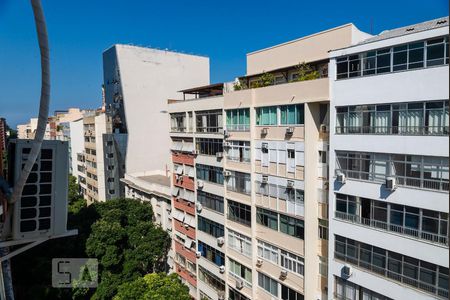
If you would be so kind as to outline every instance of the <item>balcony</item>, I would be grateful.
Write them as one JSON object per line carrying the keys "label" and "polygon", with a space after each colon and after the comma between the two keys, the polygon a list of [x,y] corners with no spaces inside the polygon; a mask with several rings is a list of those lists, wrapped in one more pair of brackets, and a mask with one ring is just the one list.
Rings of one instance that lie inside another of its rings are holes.
{"label": "balcony", "polygon": [[176,273],[179,275],[188,282],[195,287],[197,286],[197,280],[196,275],[190,272],[184,267],[177,263],[176,264]]}
{"label": "balcony", "polygon": [[188,189],[189,190],[194,191],[195,189],[194,179],[189,177],[190,176],[173,174],[173,182],[175,186]]}
{"label": "balcony", "polygon": [[178,220],[174,220],[175,226],[175,230],[179,232],[184,234],[190,238],[195,240],[196,238],[196,231],[194,227],[188,226],[186,224],[187,228],[186,228],[184,223],[183,223]]}
{"label": "balcony", "polygon": [[179,209],[188,213],[192,215],[195,215],[195,207],[194,203],[187,201],[183,199],[178,198],[174,198],[174,199],[173,203],[175,208]]}
{"label": "balcony", "polygon": [[194,166],[194,159],[193,155],[187,154],[177,153],[173,153],[172,156],[172,161],[173,163],[184,164],[192,166]]}
{"label": "balcony", "polygon": [[364,218],[356,215],[335,211],[335,218],[348,222],[385,231],[392,232],[392,233],[402,235],[419,240],[422,240],[441,245],[448,246],[448,238],[447,236],[435,234],[418,230],[411,228],[396,225],[372,219]]}
{"label": "balcony", "polygon": [[190,261],[194,263],[196,263],[196,259],[197,260],[195,252],[190,249],[186,248],[184,245],[179,242],[175,241],[175,251],[183,256]]}
{"label": "balcony", "polygon": [[449,126],[335,126],[336,134],[361,134],[384,135],[401,135],[424,136],[449,136]]}

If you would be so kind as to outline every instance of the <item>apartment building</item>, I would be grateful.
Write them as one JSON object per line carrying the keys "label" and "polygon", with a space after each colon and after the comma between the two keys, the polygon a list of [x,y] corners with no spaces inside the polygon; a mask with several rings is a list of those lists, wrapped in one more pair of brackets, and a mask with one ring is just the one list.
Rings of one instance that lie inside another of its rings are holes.
{"label": "apartment building", "polygon": [[328,299],[448,299],[449,268],[448,243],[449,183],[449,50],[448,45],[449,21],[447,17],[384,32],[357,44],[332,51],[330,64],[331,118],[329,166],[330,170],[329,213],[329,258]]}
{"label": "apartment building", "polygon": [[112,130],[112,122],[111,117],[100,111],[91,111],[86,113],[82,120],[84,141],[83,152],[76,152],[77,162],[78,180],[81,192],[89,204],[95,201],[103,201],[124,196],[120,184],[120,175],[123,175],[123,166],[119,165],[125,148],[126,140],[112,140],[110,134]]}
{"label": "apartment building", "polygon": [[[122,181],[125,187],[125,197],[139,200],[143,202],[148,202],[152,204],[153,214],[153,222],[158,225],[172,237],[173,235],[172,231],[171,199],[170,178],[168,174],[157,172],[147,172],[143,173],[130,175],[126,173]],[[174,253],[173,249],[170,249],[167,260],[167,271],[170,272],[174,269]]]}
{"label": "apartment building", "polygon": [[175,257],[175,271],[190,285],[191,295],[199,299],[327,299],[328,215],[328,159],[329,89],[328,68],[329,50],[353,45],[369,37],[350,23],[286,43],[247,54],[247,73],[234,83],[208,85],[181,91],[185,94],[182,100],[169,100],[172,147],[172,208]]}
{"label": "apartment building", "polygon": [[[223,140],[223,109],[224,103],[223,90],[224,84],[215,84],[182,91],[184,101],[169,100],[170,125],[172,173],[171,183],[173,229],[174,270],[189,287],[191,296],[197,299],[201,299],[207,296],[207,289],[215,291],[203,282],[209,282],[219,289],[218,295],[224,296],[224,274],[225,270],[224,241],[224,226],[225,222],[224,211]],[[202,260],[202,256],[209,257]],[[203,210],[202,206],[209,209]]]}
{"label": "apartment building", "polygon": [[8,128],[7,123],[5,118],[0,117],[0,176],[3,176],[4,164],[4,156],[6,149],[8,133]]}

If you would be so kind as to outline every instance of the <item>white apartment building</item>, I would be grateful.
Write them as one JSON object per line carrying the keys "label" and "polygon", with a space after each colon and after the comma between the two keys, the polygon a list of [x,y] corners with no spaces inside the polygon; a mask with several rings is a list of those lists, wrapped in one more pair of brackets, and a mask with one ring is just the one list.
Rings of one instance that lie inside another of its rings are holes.
{"label": "white apartment building", "polygon": [[169,100],[172,161],[171,168],[173,235],[175,270],[190,287],[191,295],[199,299],[287,299],[291,300],[312,299],[327,299],[328,215],[328,176],[327,167],[329,108],[330,95],[328,73],[329,50],[351,46],[369,37],[351,24],[341,26],[255,52],[247,54],[247,73],[234,84],[216,84],[183,90],[183,100]]}
{"label": "white apartment building", "polygon": [[70,160],[69,173],[76,177],[79,183],[79,176],[84,176],[83,169],[79,170],[78,165],[78,155],[83,153],[84,149],[84,137],[83,118],[78,119],[80,120],[76,120],[69,123],[70,136],[69,149]]}
{"label": "white apartment building", "polygon": [[209,84],[209,58],[205,57],[149,48],[117,44],[103,52],[104,85],[106,108],[106,113],[112,117],[114,139],[123,134],[127,136],[127,142],[124,160],[125,172],[130,174],[160,170],[164,172],[168,169],[169,155],[167,151],[170,146],[168,134],[169,130],[167,120],[167,99],[179,96],[178,91],[188,87]]}
{"label": "white apartment building", "polygon": [[329,202],[329,258],[328,299],[412,299],[448,299],[449,267],[448,229],[449,195],[449,52],[448,44],[449,21],[448,17],[383,32],[356,45],[335,50],[330,53],[330,152],[329,159],[330,179]]}

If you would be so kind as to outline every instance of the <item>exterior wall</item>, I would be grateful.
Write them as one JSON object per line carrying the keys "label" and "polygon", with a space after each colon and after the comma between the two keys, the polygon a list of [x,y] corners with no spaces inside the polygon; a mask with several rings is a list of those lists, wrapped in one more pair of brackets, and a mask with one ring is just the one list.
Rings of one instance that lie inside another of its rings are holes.
{"label": "exterior wall", "polygon": [[[344,264],[341,260],[335,259],[335,235],[341,236],[448,268],[448,245],[433,243],[411,236],[348,222],[335,217],[336,207],[336,192],[395,204],[449,213],[448,192],[398,186],[394,192],[389,192],[379,183],[349,179],[342,185],[336,181],[336,151],[357,151],[367,153],[382,153],[448,157],[449,149],[448,136],[421,136],[346,134],[336,134],[336,106],[402,103],[420,101],[449,100],[448,84],[449,80],[449,69],[448,65],[398,72],[336,80],[336,57],[418,41],[448,34],[448,26],[445,27],[359,45],[331,52],[331,59],[329,71],[330,77],[331,112],[330,125],[330,157],[329,164],[330,172],[329,212],[330,218],[329,251],[329,299],[333,299],[334,284],[334,276],[340,277]],[[353,267],[353,274],[348,280],[360,286],[394,299],[436,299],[436,296],[414,288],[358,267]]]}
{"label": "exterior wall", "polygon": [[83,119],[79,120],[75,121],[69,123],[70,131],[70,147],[71,163],[72,175],[76,177],[77,181],[80,174],[78,170],[78,159],[77,155],[84,152],[84,138]]}
{"label": "exterior wall", "polygon": [[[125,131],[128,135],[128,142],[125,161],[126,173],[133,173],[154,170],[166,170],[168,162],[167,150],[169,146],[167,115],[167,98],[177,98],[178,91],[188,87],[209,84],[209,58],[154,49],[123,45],[115,45],[103,53],[104,69],[105,95],[107,110],[114,115],[111,107],[120,106],[120,114],[125,125]],[[119,81],[122,100],[120,104],[114,103],[114,80]]]}
{"label": "exterior wall", "polygon": [[105,159],[103,136],[104,134],[108,133],[108,126],[110,123],[106,114],[101,114],[95,117],[95,134],[96,140],[95,145],[96,151],[97,173],[98,201],[106,201],[107,199],[106,181],[107,179],[105,172],[105,165],[104,163]]}
{"label": "exterior wall", "polygon": [[330,29],[291,41],[247,54],[247,75],[252,75],[276,69],[295,65],[301,62],[309,62],[328,59],[328,51],[334,49],[342,48],[371,36],[360,31],[352,24],[347,24],[342,26]]}

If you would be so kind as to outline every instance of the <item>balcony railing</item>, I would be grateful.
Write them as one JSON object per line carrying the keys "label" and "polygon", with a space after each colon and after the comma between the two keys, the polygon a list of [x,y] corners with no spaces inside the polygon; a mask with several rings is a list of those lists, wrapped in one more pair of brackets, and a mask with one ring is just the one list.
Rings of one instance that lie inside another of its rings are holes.
{"label": "balcony railing", "polygon": [[171,127],[171,132],[178,132],[182,133],[187,132],[186,127]]}
{"label": "balcony railing", "polygon": [[448,237],[443,235],[435,234],[411,228],[409,228],[372,219],[364,218],[357,215],[348,214],[343,212],[335,211],[335,217],[339,219],[354,223],[387,231],[393,232],[415,238],[421,240],[425,240],[430,242],[449,246],[448,245]]}
{"label": "balcony railing", "polygon": [[[449,295],[448,289],[444,289],[436,285],[432,285],[416,279],[397,273],[386,268],[381,267],[368,262],[363,261],[357,258],[351,256],[345,255],[335,251],[335,258],[352,264],[373,272],[388,278],[419,289],[446,299],[448,299]],[[400,265],[402,264],[401,260],[396,262]],[[390,260],[395,261],[391,257]]]}
{"label": "balcony railing", "polygon": [[[439,179],[422,178],[406,177],[408,176],[390,175],[396,178],[396,184],[400,186],[412,187],[424,189],[443,191],[449,191],[449,184],[448,179],[443,178]],[[376,174],[368,172],[356,170],[350,170],[336,169],[336,171],[344,174],[347,178],[363,180],[375,182],[384,183],[387,175],[383,174]]]}
{"label": "balcony railing", "polygon": [[250,125],[248,124],[227,124],[226,127],[227,130],[232,131],[250,131]]}
{"label": "balcony railing", "polygon": [[449,126],[335,126],[336,134],[363,134],[386,135],[413,135],[424,136],[428,135],[435,136],[449,136]]}
{"label": "balcony railing", "polygon": [[223,133],[223,127],[219,127],[215,126],[216,127],[197,127],[196,130],[197,133]]}

